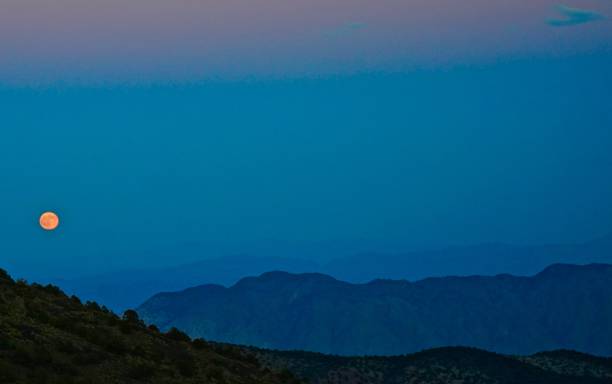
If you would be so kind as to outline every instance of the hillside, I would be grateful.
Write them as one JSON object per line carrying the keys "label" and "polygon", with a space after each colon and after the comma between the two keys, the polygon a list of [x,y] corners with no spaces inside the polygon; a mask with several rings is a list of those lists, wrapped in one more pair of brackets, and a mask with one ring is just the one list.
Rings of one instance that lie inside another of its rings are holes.
{"label": "hillside", "polygon": [[78,298],[67,296],[54,286],[29,285],[20,281],[16,282],[4,271],[0,269],[0,383],[66,384],[77,383],[98,384],[119,383],[124,384],[151,383],[272,384],[284,384],[296,382],[289,373],[278,374],[261,367],[253,355],[231,346],[212,345],[202,340],[191,341],[184,333],[174,329],[162,335],[155,327],[145,327],[134,311],[129,311],[121,318],[94,303],[82,304]]}
{"label": "hillside", "polygon": [[312,384],[574,384],[612,384],[612,360],[570,351],[547,352],[524,357],[505,356],[470,348],[444,348],[425,351],[405,356],[377,357],[343,357],[306,352],[282,352],[191,339],[176,328],[162,334],[153,326],[146,327],[134,311],[127,311],[121,319],[96,303],[82,304],[77,297],[68,297],[55,287],[13,281],[4,271],[0,270],[0,384],[112,384],[164,383],[171,384],[196,383],[219,384],[296,384],[300,382]]}
{"label": "hillside", "polygon": [[487,384],[612,384],[612,359],[601,358],[569,351],[560,351],[541,353],[527,357],[517,357],[500,355],[476,349],[456,347],[435,349],[404,356],[386,357],[342,357],[303,352],[286,352],[252,349],[265,366],[277,369],[289,369],[310,384]]}
{"label": "hillside", "polygon": [[344,355],[399,355],[431,348],[459,345],[510,354],[531,354],[542,350],[569,349],[607,356],[612,354],[612,265],[593,264],[584,266],[553,265],[533,277],[515,277],[511,275],[433,278],[412,283],[407,281],[376,280],[366,284],[348,284],[320,274],[295,275],[281,272],[266,273],[258,277],[246,278],[229,288],[213,285],[205,285],[180,292],[157,294],[137,309],[145,321],[156,324],[165,329],[176,327],[184,330],[190,335],[216,341],[255,346],[268,349],[303,350]]}

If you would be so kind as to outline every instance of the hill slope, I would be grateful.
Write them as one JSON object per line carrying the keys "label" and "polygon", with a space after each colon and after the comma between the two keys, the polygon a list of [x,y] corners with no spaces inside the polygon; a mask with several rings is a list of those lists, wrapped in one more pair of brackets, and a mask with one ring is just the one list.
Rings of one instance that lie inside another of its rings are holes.
{"label": "hill slope", "polygon": [[303,352],[286,352],[252,349],[264,365],[278,369],[288,369],[309,383],[318,384],[445,384],[451,383],[472,384],[496,383],[501,384],[579,384],[612,383],[612,359],[600,358],[568,351],[549,352],[521,358],[501,355],[470,348],[441,348],[421,352],[406,356],[384,357],[342,357]]}
{"label": "hill slope", "polygon": [[68,384],[73,383],[103,384],[110,383],[151,383],[284,384],[297,382],[288,374],[277,374],[261,367],[254,357],[234,347],[210,345],[202,340],[192,341],[183,333],[175,330],[163,335],[153,328],[146,328],[133,311],[127,313],[122,319],[93,303],[83,304],[75,297],[69,298],[54,286],[29,285],[23,282],[14,282],[4,271],[0,269],[0,383]]}
{"label": "hill slope", "polygon": [[542,350],[569,349],[609,356],[612,352],[612,265],[593,264],[586,266],[554,265],[533,277],[515,277],[508,275],[489,277],[453,277],[428,279],[413,283],[405,281],[378,280],[362,285],[348,284],[320,274],[295,275],[281,272],[267,273],[255,278],[246,278],[230,288],[213,285],[206,285],[175,293],[158,294],[143,304],[138,311],[147,322],[154,323],[165,329],[177,327],[196,337],[204,337],[211,340],[275,349],[302,350],[345,355],[395,355],[414,352],[430,348],[459,345],[512,354],[531,354]]}

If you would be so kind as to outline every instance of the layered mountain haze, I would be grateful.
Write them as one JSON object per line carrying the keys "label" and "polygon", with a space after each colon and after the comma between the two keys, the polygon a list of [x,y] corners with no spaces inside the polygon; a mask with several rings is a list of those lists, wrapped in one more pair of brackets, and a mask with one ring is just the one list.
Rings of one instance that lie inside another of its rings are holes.
{"label": "layered mountain haze", "polygon": [[[247,255],[213,258],[193,263],[154,269],[122,270],[102,274],[65,279],[46,279],[70,293],[86,299],[102,302],[113,310],[121,311],[138,306],[156,293],[181,290],[204,284],[231,286],[246,276],[255,276],[270,271],[282,271],[294,273],[322,273],[350,283],[365,283],[375,279],[419,280],[429,277],[439,277],[453,275],[494,275],[504,273],[523,276],[533,275],[554,263],[584,264],[589,263],[612,263],[612,234],[581,244],[529,246],[516,246],[504,244],[485,244],[406,253],[359,253],[351,256],[334,258],[328,261],[316,261],[301,254],[296,257],[271,257]],[[194,256],[200,252],[196,249],[189,249]]]}
{"label": "layered mountain haze", "polygon": [[510,275],[432,278],[416,282],[387,280],[375,280],[366,284],[349,284],[321,274],[295,274],[272,272],[256,277],[246,278],[229,288],[216,285],[204,285],[179,292],[158,294],[139,307],[138,311],[147,322],[154,323],[165,329],[176,326],[192,336],[218,341],[284,350],[302,350],[344,355],[394,355],[415,352],[429,348],[460,345],[513,354],[531,354],[542,350],[570,349],[602,355],[612,355],[612,264],[592,264],[583,266],[555,264],[532,277],[518,277]]}
{"label": "layered mountain haze", "polygon": [[120,312],[137,306],[156,293],[163,291],[171,291],[180,290],[207,282],[224,285],[232,285],[245,276],[256,275],[272,270],[280,270],[298,273],[318,270],[317,264],[308,260],[271,257],[232,256],[232,257],[219,258],[165,268],[133,270],[124,270],[92,276],[87,276],[70,279],[51,279],[52,283],[61,287],[70,293],[86,299],[105,303],[109,308]]}
{"label": "layered mountain haze", "polygon": [[612,233],[605,236],[580,244],[558,244],[522,246],[498,243],[446,248],[435,250],[395,254],[370,253],[332,260],[322,271],[347,282],[368,282],[376,278],[417,280],[432,277],[468,275],[485,275],[508,274],[524,276],[534,275],[552,264],[559,263],[577,264],[600,263],[612,263]]}

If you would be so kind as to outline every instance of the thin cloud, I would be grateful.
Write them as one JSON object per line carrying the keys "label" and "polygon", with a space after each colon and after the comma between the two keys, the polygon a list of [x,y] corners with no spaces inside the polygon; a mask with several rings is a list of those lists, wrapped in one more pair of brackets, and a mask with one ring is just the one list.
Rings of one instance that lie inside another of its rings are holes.
{"label": "thin cloud", "polygon": [[324,34],[327,37],[340,37],[349,35],[355,32],[363,29],[367,27],[367,24],[363,23],[355,22],[350,22],[352,23],[347,23],[331,30],[326,31]]}
{"label": "thin cloud", "polygon": [[604,17],[603,15],[597,12],[589,10],[574,8],[563,5],[558,5],[557,10],[565,17],[563,18],[548,19],[547,22],[550,26],[556,27],[560,27],[573,26],[603,19]]}

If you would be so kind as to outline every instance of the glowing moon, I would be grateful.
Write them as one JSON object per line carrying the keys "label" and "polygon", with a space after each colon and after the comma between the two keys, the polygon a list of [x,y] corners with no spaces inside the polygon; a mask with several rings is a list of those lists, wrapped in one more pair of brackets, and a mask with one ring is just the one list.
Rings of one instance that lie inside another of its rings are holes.
{"label": "glowing moon", "polygon": [[40,217],[39,221],[40,225],[44,230],[51,231],[56,230],[59,225],[59,219],[58,215],[53,212],[44,212]]}

